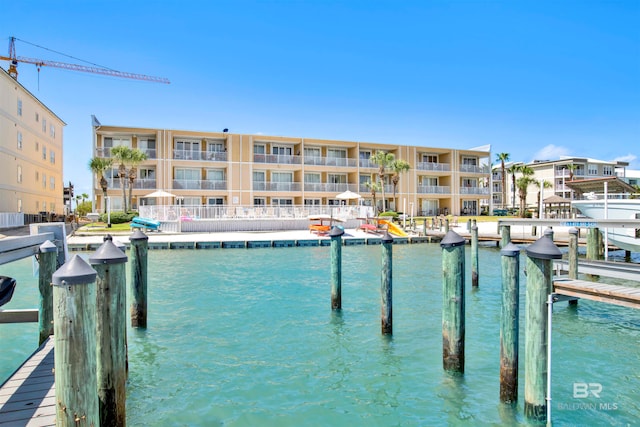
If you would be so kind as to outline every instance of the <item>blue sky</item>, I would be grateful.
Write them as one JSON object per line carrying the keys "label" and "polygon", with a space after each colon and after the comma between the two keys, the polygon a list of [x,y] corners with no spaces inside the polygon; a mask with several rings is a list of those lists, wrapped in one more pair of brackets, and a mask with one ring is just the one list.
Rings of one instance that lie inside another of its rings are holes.
{"label": "blue sky", "polygon": [[17,55],[83,64],[80,59],[118,70],[169,78],[170,86],[44,67],[38,75],[34,65],[20,64],[18,80],[65,121],[64,174],[80,191],[90,193],[91,115],[95,114],[102,124],[194,130],[293,136],[443,147],[468,148],[491,144],[493,153],[509,152],[512,160],[556,159],[561,155],[586,156],[605,160],[624,159],[640,170],[640,1],[275,1],[15,1],[1,0],[0,36],[7,47],[10,36],[76,57],[70,58],[17,41]]}

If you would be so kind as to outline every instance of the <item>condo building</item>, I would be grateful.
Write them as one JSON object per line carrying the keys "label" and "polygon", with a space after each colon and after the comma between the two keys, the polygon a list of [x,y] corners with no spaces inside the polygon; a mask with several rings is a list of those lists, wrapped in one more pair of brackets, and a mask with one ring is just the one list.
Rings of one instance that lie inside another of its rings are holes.
{"label": "condo building", "polygon": [[[506,163],[504,168],[508,171],[513,165],[526,166],[532,169],[534,173],[531,177],[535,183],[528,187],[526,206],[537,206],[542,181],[542,197],[557,196],[568,201],[574,199],[574,195],[567,183],[573,180],[580,180],[592,178],[608,178],[617,176],[627,182],[634,183],[627,175],[628,162],[618,161],[606,161],[583,157],[572,157],[564,156],[557,160],[535,160],[529,163]],[[493,166],[492,187],[492,193],[493,207],[498,208],[519,207],[518,189],[513,187],[513,176],[507,171],[505,176],[506,192],[506,200],[502,201],[502,173],[500,163]],[[520,177],[522,173],[516,172],[516,179]]]}
{"label": "condo building", "polygon": [[[64,214],[63,193],[63,128],[65,124],[59,117],[4,70],[0,68],[0,212],[3,216],[12,215],[31,215],[40,217],[43,213],[48,217]],[[20,225],[13,221],[9,221],[11,225]]]}
{"label": "condo building", "polygon": [[[148,158],[135,166],[136,174],[133,183],[131,208],[136,209],[141,205],[178,204],[188,206],[306,206],[337,205],[345,202],[335,196],[348,190],[360,194],[363,198],[349,203],[374,204],[369,183],[378,181],[378,166],[369,159],[379,150],[394,154],[396,158],[409,162],[410,170],[400,174],[397,186],[393,186],[392,171],[387,168],[384,179],[384,191],[376,191],[376,204],[382,209],[383,192],[387,209],[431,216],[440,214],[469,215],[489,211],[490,195],[490,148],[467,150],[307,138],[145,128],[101,125],[94,116],[93,121],[93,157],[112,158],[112,148],[122,145],[143,151]],[[123,194],[118,173],[118,164],[114,161],[112,167],[104,172],[111,210],[123,210]],[[93,175],[93,197],[95,209],[102,211],[104,197],[98,174]],[[155,191],[165,191],[176,197],[143,197]]]}

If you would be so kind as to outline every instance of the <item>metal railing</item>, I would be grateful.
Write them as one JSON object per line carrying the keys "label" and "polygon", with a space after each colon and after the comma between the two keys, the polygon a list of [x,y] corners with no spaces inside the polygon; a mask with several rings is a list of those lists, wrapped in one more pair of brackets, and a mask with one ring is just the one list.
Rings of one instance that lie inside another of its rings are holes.
{"label": "metal railing", "polygon": [[450,171],[451,169],[450,164],[444,163],[421,162],[416,165],[416,169],[418,170],[425,171],[439,171],[443,172]]}
{"label": "metal railing", "polygon": [[417,189],[417,193],[422,194],[451,194],[451,187],[449,186],[418,186]]}
{"label": "metal railing", "polygon": [[253,182],[253,190],[256,191],[301,191],[302,185],[300,182]]}
{"label": "metal railing", "polygon": [[187,150],[183,150],[173,149],[173,159],[178,160],[185,160],[208,161],[220,161],[222,162],[227,161],[227,152],[211,151]]}
{"label": "metal railing", "polygon": [[460,194],[469,195],[488,195],[489,193],[489,189],[485,187],[460,187]]}

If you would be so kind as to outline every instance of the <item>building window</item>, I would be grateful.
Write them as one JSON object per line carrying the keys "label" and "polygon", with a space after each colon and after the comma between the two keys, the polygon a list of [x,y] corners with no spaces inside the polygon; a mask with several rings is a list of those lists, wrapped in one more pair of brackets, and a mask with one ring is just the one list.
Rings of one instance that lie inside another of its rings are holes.
{"label": "building window", "polygon": [[45,132],[45,134],[47,130],[47,126],[46,119],[43,118],[42,123],[42,132]]}
{"label": "building window", "polygon": [[21,132],[19,130],[17,133],[17,148],[20,150],[22,150],[23,144],[23,137]]}
{"label": "building window", "polygon": [[589,164],[588,167],[588,175],[593,176],[599,175],[598,174],[598,167],[597,165]]}
{"label": "building window", "polygon": [[47,178],[46,174],[43,173],[42,176],[42,187],[46,189],[47,183]]}
{"label": "building window", "polygon": [[47,159],[47,151],[45,146],[43,146],[42,149],[42,159],[45,160]]}
{"label": "building window", "polygon": [[17,212],[22,212],[22,199],[17,199]]}
{"label": "building window", "polygon": [[17,114],[18,116],[22,116],[22,101],[23,100],[19,99],[17,101]]}
{"label": "building window", "polygon": [[103,146],[106,148],[110,148],[120,146],[126,146],[130,148],[131,146],[131,141],[129,138],[121,137],[104,137],[103,142]]}
{"label": "building window", "polygon": [[603,175],[606,176],[613,176],[614,173],[613,168],[612,166],[608,165],[604,165],[603,168]]}
{"label": "building window", "polygon": [[264,155],[266,153],[265,146],[264,144],[258,144],[254,145],[254,154],[260,154]]}
{"label": "building window", "polygon": [[55,164],[55,153],[52,149],[50,152],[50,162],[53,164]]}
{"label": "building window", "polygon": [[50,177],[50,189],[53,190],[55,189],[55,177],[51,176],[53,177]]}
{"label": "building window", "polygon": [[35,173],[35,181],[38,182],[40,178],[39,177],[39,173],[37,170]]}
{"label": "building window", "polygon": [[210,205],[224,205],[224,199],[222,198],[207,198],[207,204]]}
{"label": "building window", "polygon": [[17,183],[22,183],[22,168],[19,164],[17,167]]}
{"label": "building window", "polygon": [[39,122],[39,114],[37,111],[35,114],[35,121],[38,122]]}
{"label": "building window", "polygon": [[254,198],[254,203],[253,201],[254,206],[265,206],[266,204],[266,199],[264,198]]}
{"label": "building window", "polygon": [[53,138],[55,138],[55,127],[52,123],[50,126],[50,136]]}
{"label": "building window", "polygon": [[35,151],[38,152],[39,152],[39,142],[36,141],[35,146]]}
{"label": "building window", "polygon": [[46,201],[43,201],[42,204],[42,211],[45,212],[47,211],[47,205]]}
{"label": "building window", "polygon": [[438,155],[434,154],[423,154],[422,157],[422,162],[425,163],[438,163]]}

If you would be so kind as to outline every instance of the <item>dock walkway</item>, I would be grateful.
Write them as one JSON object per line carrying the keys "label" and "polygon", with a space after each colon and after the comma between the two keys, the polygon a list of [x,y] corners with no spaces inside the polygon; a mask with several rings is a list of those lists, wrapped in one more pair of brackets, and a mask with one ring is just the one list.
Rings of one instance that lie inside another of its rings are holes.
{"label": "dock walkway", "polygon": [[53,340],[50,338],[28,359],[18,369],[0,388],[0,427],[36,427],[55,426],[56,416],[54,374],[54,347]]}
{"label": "dock walkway", "polygon": [[571,297],[575,297],[633,308],[640,308],[640,288],[627,287],[580,280],[566,279],[556,279],[553,283],[555,293]]}

